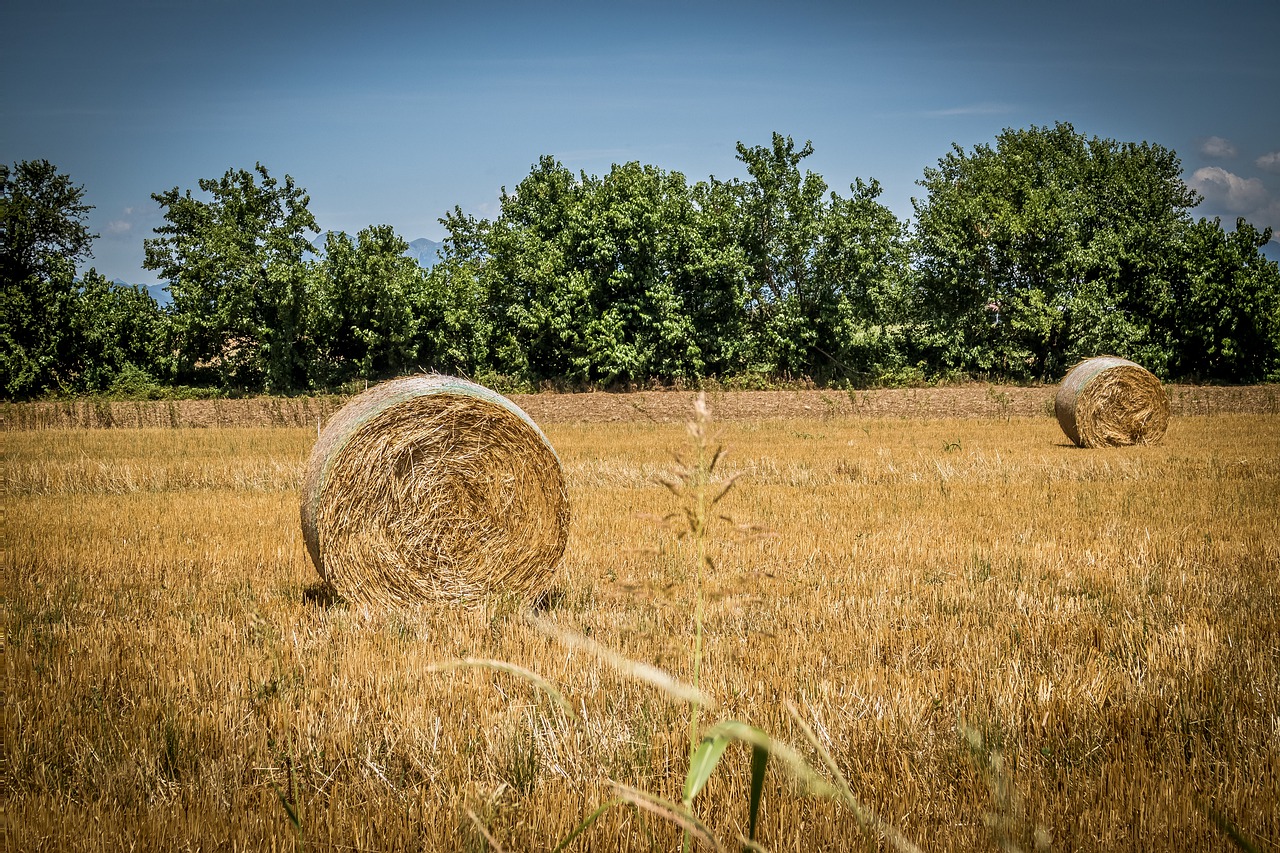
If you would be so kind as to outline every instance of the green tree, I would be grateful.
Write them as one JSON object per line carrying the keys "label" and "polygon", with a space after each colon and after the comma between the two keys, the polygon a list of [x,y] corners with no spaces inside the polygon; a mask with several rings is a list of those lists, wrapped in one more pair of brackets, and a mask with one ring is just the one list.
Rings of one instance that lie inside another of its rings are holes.
{"label": "green tree", "polygon": [[697,205],[711,190],[689,186],[682,174],[632,162],[614,166],[604,179],[583,178],[584,210],[578,244],[574,246],[575,268],[582,271],[587,296],[581,312],[586,349],[578,353],[578,371],[584,378],[605,383],[692,379],[730,367],[724,342],[735,339],[746,264],[736,247],[710,241],[706,236],[716,212]]}
{"label": "green tree", "polygon": [[412,364],[416,309],[425,272],[405,253],[409,245],[388,225],[375,225],[362,230],[354,239],[344,233],[327,234],[324,259],[313,265],[312,287],[309,294],[310,330],[317,354],[319,378],[326,384],[346,381],[356,377],[379,378],[406,371]]}
{"label": "green tree", "polygon": [[[683,215],[677,241],[673,240],[668,264],[678,285],[680,307],[690,318],[693,347],[689,348],[684,377],[725,376],[741,372],[748,352],[744,344],[749,275],[748,259],[740,244],[731,239],[736,229],[736,195],[732,187],[711,177],[690,186],[687,199],[680,202]],[[682,375],[673,371],[667,374],[668,378]]]}
{"label": "green tree", "polygon": [[0,163],[0,304],[0,376],[6,396],[17,398],[33,396],[69,383],[66,366],[72,349],[68,333],[74,312],[77,287],[75,276],[77,263],[90,255],[94,236],[87,231],[86,218],[93,206],[83,203],[84,190],[46,160],[17,162],[12,168]]}
{"label": "green tree", "polygon": [[490,353],[493,337],[494,316],[506,313],[490,299],[482,264],[474,258],[451,255],[446,248],[446,258],[426,272],[415,306],[416,317],[414,350],[418,365],[443,372],[479,376],[494,372],[496,368]]}
{"label": "green tree", "polygon": [[882,191],[879,182],[856,180],[847,199],[831,191],[820,176],[799,167],[814,151],[809,141],[798,151],[792,138],[774,132],[770,146],[748,147],[738,142],[738,159],[745,164],[751,179],[736,185],[740,201],[739,241],[750,269],[747,309],[747,351],[752,352],[756,369],[827,380],[834,378],[862,382],[901,370],[905,348],[904,305],[909,264],[905,225],[877,200]]}
{"label": "green tree", "polygon": [[740,227],[738,240],[748,263],[747,342],[756,369],[806,375],[812,372],[804,320],[816,297],[811,260],[822,227],[823,201],[828,186],[820,176],[808,171],[801,172],[800,163],[814,152],[810,141],[797,152],[793,139],[774,132],[771,145],[749,147],[738,141],[736,158],[745,164],[751,180],[738,183]]}
{"label": "green tree", "polygon": [[145,240],[146,266],[168,280],[181,375],[208,376],[224,386],[288,393],[305,385],[308,356],[303,347],[306,273],[302,255],[311,249],[305,234],[319,229],[308,208],[309,196],[287,175],[282,184],[270,176],[267,169],[258,163],[253,171],[229,169],[221,179],[200,179],[198,188],[210,198],[205,201],[177,188],[151,196],[164,208],[165,224],[154,230],[159,236]]}
{"label": "green tree", "polygon": [[919,181],[928,197],[915,201],[919,299],[929,325],[927,339],[938,367],[951,370],[994,372],[1013,378],[1054,378],[1077,357],[1105,351],[1136,358],[1162,373],[1171,358],[1163,322],[1171,306],[1169,286],[1177,271],[1177,245],[1200,198],[1184,184],[1177,154],[1158,145],[1086,138],[1065,122],[1051,128],[1005,129],[994,145],[979,144],[970,153],[957,145]]}
{"label": "green tree", "polygon": [[838,376],[858,384],[896,381],[910,373],[909,352],[914,330],[911,324],[911,259],[906,225],[878,200],[883,190],[877,180],[854,179],[848,199],[831,192],[811,261],[813,269],[811,299],[799,303],[802,334],[795,336],[804,343],[804,358],[814,376]]}
{"label": "green tree", "polygon": [[[596,384],[693,378],[733,366],[745,262],[729,231],[734,200],[717,184],[689,187],[683,175],[632,162],[614,166],[605,177],[575,176],[551,157],[543,157],[511,194],[503,190],[501,214],[495,221],[476,220],[457,211],[441,220],[449,231],[444,260],[431,280],[436,307],[423,313],[424,329],[440,331],[429,348],[436,355],[464,340],[472,358],[483,349],[495,370],[531,381],[557,379]],[[488,313],[470,308],[483,298]]]}
{"label": "green tree", "polygon": [[1260,252],[1273,236],[1270,227],[1260,231],[1242,219],[1237,220],[1235,232],[1225,232],[1216,217],[1213,221],[1202,219],[1187,231],[1185,249],[1185,275],[1173,286],[1173,328],[1178,332],[1173,374],[1192,378],[1244,382],[1280,380],[1280,267]]}
{"label": "green tree", "polygon": [[586,348],[580,321],[587,291],[581,270],[575,269],[572,245],[576,242],[582,214],[582,189],[574,174],[553,158],[545,155],[510,195],[502,188],[500,216],[491,227],[482,225],[476,230],[485,234],[484,278],[487,292],[495,305],[493,350],[499,371],[532,379],[551,378],[582,378],[575,366],[575,355]]}
{"label": "green tree", "polygon": [[93,268],[82,277],[75,295],[72,320],[68,334],[71,345],[67,366],[74,374],[74,388],[81,391],[136,390],[153,387],[168,374],[170,357],[165,348],[169,338],[167,316],[149,294],[141,288],[118,285],[108,280]]}

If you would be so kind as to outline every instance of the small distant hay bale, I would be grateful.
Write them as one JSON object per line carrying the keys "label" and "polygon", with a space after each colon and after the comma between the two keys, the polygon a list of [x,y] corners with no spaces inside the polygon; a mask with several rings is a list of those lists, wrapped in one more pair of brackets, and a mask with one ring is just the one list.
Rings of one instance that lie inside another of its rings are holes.
{"label": "small distant hay bale", "polygon": [[1087,448],[1158,443],[1166,433],[1169,417],[1169,402],[1159,380],[1151,373],[1134,362],[1110,355],[1086,360],[1075,366],[1061,382],[1055,397],[1055,414],[1065,434],[1078,446]]}
{"label": "small distant hay bale", "polygon": [[569,515],[568,501],[558,457],[542,432],[522,409],[490,389],[451,376],[427,375],[385,382],[355,397],[329,420],[311,454],[302,491],[301,518],[305,542],[319,574],[340,594],[353,601],[391,607],[428,601],[474,602],[488,594],[506,591],[533,597],[545,591],[566,544]]}

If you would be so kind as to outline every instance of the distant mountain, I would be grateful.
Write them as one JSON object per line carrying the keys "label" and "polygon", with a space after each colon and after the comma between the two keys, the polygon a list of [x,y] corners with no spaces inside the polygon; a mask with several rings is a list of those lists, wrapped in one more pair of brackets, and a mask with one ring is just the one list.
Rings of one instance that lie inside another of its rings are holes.
{"label": "distant mountain", "polygon": [[112,283],[118,287],[127,287],[141,289],[148,293],[158,304],[162,308],[167,306],[172,302],[172,298],[168,290],[168,286],[164,284],[145,285],[139,284],[135,284],[119,279],[114,279]]}
{"label": "distant mountain", "polygon": [[419,238],[409,242],[409,248],[404,254],[415,259],[423,268],[428,269],[434,266],[438,261],[438,250],[443,247],[443,243],[425,238]]}
{"label": "distant mountain", "polygon": [[161,284],[145,285],[142,286],[162,308],[167,306],[172,303],[172,298],[167,285]]}
{"label": "distant mountain", "polygon": [[[409,242],[409,248],[402,254],[413,259],[424,269],[430,269],[438,260],[437,253],[444,243],[424,238],[419,238]],[[325,245],[329,232],[323,232],[310,242],[313,249],[322,260],[325,256]]]}

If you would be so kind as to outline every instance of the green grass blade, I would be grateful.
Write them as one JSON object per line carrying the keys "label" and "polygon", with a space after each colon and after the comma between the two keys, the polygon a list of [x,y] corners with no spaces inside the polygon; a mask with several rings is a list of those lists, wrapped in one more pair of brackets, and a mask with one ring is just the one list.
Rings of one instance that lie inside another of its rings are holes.
{"label": "green grass blade", "polygon": [[560,707],[571,720],[576,720],[576,716],[570,703],[556,687],[540,675],[526,668],[503,661],[491,659],[466,658],[457,660],[434,663],[426,668],[428,672],[441,672],[463,668],[483,668],[515,675],[527,681],[548,695],[558,707]]}
{"label": "green grass blade", "polygon": [[300,832],[302,828],[300,821],[295,809],[288,800],[286,796],[273,781],[272,786],[276,793],[284,809],[291,824]]}
{"label": "green grass blade", "polygon": [[701,743],[690,759],[690,764],[683,792],[683,802],[689,805],[706,784],[730,741],[727,737],[703,738]]}
{"label": "green grass blade", "polygon": [[754,842],[759,810],[762,798],[765,774],[770,751],[762,746],[752,745],[750,794],[749,799],[749,829],[748,838]]}
{"label": "green grass blade", "polygon": [[784,742],[775,740],[758,728],[733,720],[725,720],[708,730],[705,737],[727,737],[751,745],[754,749],[763,749],[780,762],[789,774],[804,786],[808,792],[830,799],[841,799],[841,793],[817,772],[797,751]]}

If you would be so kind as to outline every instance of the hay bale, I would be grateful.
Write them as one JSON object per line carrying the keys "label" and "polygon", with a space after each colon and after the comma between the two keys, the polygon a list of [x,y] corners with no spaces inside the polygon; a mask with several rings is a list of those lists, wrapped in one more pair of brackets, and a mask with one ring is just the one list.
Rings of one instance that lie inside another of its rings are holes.
{"label": "hay bale", "polygon": [[565,547],[569,515],[567,495],[557,455],[539,428],[513,403],[490,389],[453,377],[429,374],[382,383],[355,397],[329,420],[312,451],[303,485],[301,515],[305,543],[321,577],[347,599],[379,605],[396,605],[427,601],[470,602],[497,590],[535,596],[545,590]]}
{"label": "hay bale", "polygon": [[1075,366],[1062,381],[1055,396],[1055,414],[1065,434],[1078,446],[1085,448],[1158,443],[1165,434],[1169,418],[1169,402],[1159,380],[1151,373],[1135,363],[1118,357],[1104,356],[1088,359]]}

